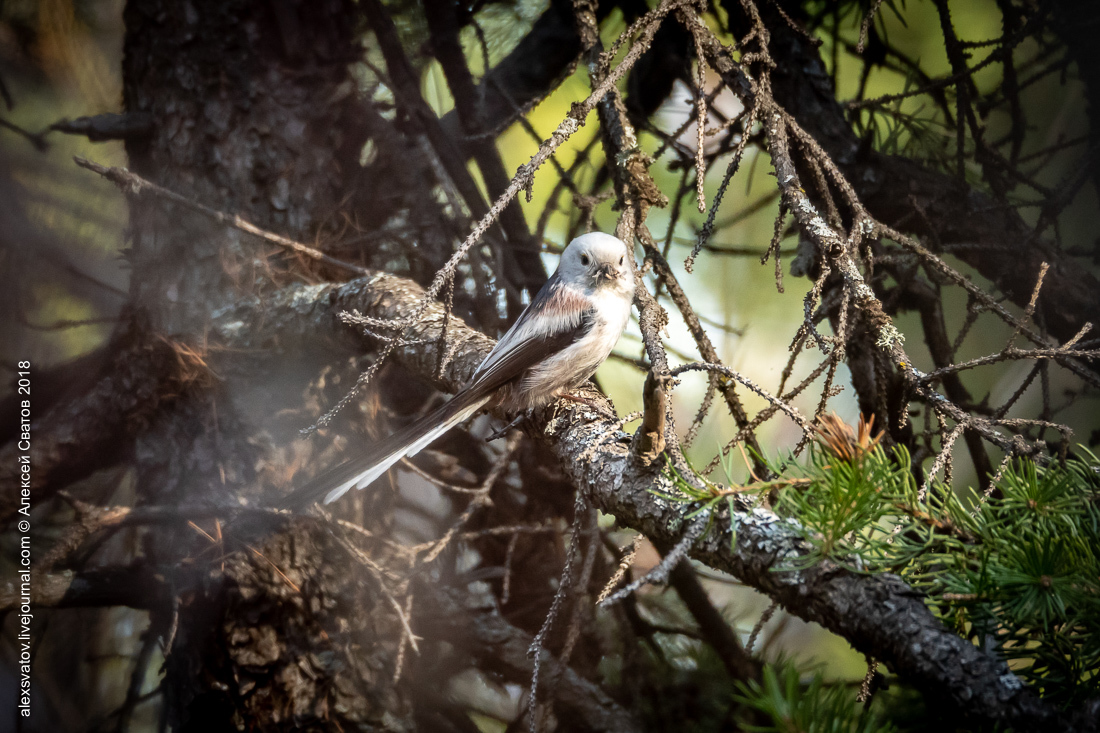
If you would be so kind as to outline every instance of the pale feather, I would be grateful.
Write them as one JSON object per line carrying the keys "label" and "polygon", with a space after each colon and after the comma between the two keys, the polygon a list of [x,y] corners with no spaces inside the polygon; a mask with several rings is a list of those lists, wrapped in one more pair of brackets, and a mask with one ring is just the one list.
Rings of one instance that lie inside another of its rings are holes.
{"label": "pale feather", "polygon": [[395,464],[403,458],[417,454],[450,429],[472,416],[486,404],[490,398],[485,397],[414,438],[409,442],[398,446],[392,451],[383,456],[377,457],[376,462],[358,474],[331,490],[324,498],[324,503],[329,504],[343,496],[353,486],[357,489],[363,489],[385,473]]}

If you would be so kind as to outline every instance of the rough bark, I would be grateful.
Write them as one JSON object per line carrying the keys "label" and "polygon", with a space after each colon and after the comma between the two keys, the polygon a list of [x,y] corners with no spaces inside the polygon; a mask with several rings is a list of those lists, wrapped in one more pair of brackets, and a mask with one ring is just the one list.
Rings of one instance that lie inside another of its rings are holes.
{"label": "rough bark", "polygon": [[[106,364],[77,364],[97,367],[89,373],[74,376],[73,383],[62,388],[52,407],[40,406],[39,391],[45,396],[47,387],[36,389],[33,404],[31,430],[30,451],[23,450],[15,436],[0,449],[0,485],[15,487],[22,484],[19,456],[29,455],[30,465],[29,488],[33,493],[35,503],[42,502],[70,484],[96,471],[116,464],[129,454],[136,436],[147,426],[157,412],[206,377],[202,367],[181,357],[168,341],[152,339],[146,330],[136,326],[115,335]],[[0,495],[0,522],[8,521],[20,505],[18,491],[2,491]]]}
{"label": "rough bark", "polygon": [[[355,7],[346,1],[253,3],[244,1],[187,3],[136,0],[127,4],[124,79],[125,110],[154,120],[147,136],[126,142],[132,170],[201,204],[235,212],[255,224],[307,242],[335,222],[353,181],[366,133],[349,65],[358,56]],[[411,717],[392,681],[392,616],[359,612],[377,607],[379,594],[358,576],[339,573],[334,548],[320,535],[288,530],[251,549],[227,536],[231,555],[198,586],[175,592],[169,613],[153,615],[156,628],[175,629],[166,662],[167,720],[176,730],[220,729],[232,721],[268,730],[289,729],[297,725],[392,730],[408,730]],[[240,234],[177,205],[138,199],[132,208],[131,303],[155,334],[174,335],[217,377],[156,412],[133,446],[139,501],[156,504],[238,502],[260,491],[257,468],[279,459],[267,425],[278,406],[298,403],[301,389],[287,390],[309,372],[309,361],[281,364],[224,353],[207,339],[211,314],[270,287],[290,261],[278,255],[265,261]],[[172,525],[151,537],[147,551],[153,560],[203,552],[209,543],[187,525]]]}
{"label": "rough bark", "polygon": [[[727,571],[781,603],[789,612],[822,625],[848,639],[856,649],[887,664],[895,672],[937,700],[951,701],[961,714],[977,720],[996,721],[1035,730],[1060,730],[1064,721],[1008,670],[1003,662],[971,645],[938,622],[919,595],[893,574],[859,575],[827,561],[799,571],[791,568],[811,550],[801,538],[797,522],[741,504],[733,514],[718,512],[713,528],[691,549],[691,556],[712,567]],[[664,501],[657,494],[676,492],[670,475],[637,463],[630,450],[630,437],[618,430],[606,411],[578,404],[560,404],[540,415],[528,433],[549,446],[573,481],[597,507],[659,543],[675,544],[686,528],[683,508]],[[423,290],[406,279],[380,274],[343,285],[295,286],[268,302],[240,306],[228,320],[236,333],[249,334],[244,344],[257,344],[288,326],[324,339],[343,337],[334,311],[351,306],[368,316],[392,319],[419,306]],[[396,354],[406,366],[441,389],[453,390],[467,379],[491,347],[492,340],[451,320],[445,344],[440,339],[443,308],[431,305],[424,321],[403,333],[406,340],[416,342]],[[440,348],[451,352],[451,343],[459,345],[441,376],[436,375]],[[592,389],[584,394],[598,405],[606,399]]]}

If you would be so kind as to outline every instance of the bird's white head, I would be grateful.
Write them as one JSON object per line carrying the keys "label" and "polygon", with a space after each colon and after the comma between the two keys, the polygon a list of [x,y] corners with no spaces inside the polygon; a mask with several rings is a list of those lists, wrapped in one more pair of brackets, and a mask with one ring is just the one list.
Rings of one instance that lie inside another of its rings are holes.
{"label": "bird's white head", "polygon": [[592,232],[573,239],[563,252],[558,268],[559,276],[563,282],[582,288],[589,292],[613,288],[624,296],[632,298],[634,290],[634,278],[631,265],[632,256],[626,244],[614,236],[599,232]]}

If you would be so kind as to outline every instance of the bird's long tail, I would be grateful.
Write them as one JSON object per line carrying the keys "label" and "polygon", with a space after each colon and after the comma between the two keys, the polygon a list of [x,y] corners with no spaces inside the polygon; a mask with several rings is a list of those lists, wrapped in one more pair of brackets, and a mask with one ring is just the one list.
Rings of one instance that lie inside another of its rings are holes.
{"label": "bird's long tail", "polygon": [[324,472],[293,492],[281,502],[283,508],[302,510],[324,497],[324,503],[328,504],[340,498],[352,487],[362,489],[379,477],[402,458],[416,454],[453,427],[470,417],[490,401],[490,397],[467,390],[459,394],[442,406],[383,440],[369,446],[361,455]]}

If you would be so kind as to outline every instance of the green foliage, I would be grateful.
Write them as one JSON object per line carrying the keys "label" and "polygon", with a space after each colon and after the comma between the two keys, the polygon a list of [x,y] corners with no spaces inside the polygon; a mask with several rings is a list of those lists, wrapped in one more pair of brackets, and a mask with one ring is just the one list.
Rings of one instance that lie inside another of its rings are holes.
{"label": "green foliage", "polygon": [[985,502],[975,514],[976,541],[960,549],[946,545],[929,553],[929,559],[952,551],[957,558],[941,580],[934,577],[935,563],[929,563],[910,579],[934,592],[948,580],[957,589],[942,614],[972,639],[994,643],[1006,658],[1015,662],[1019,672],[1050,698],[1069,705],[1100,694],[1100,559],[1100,510],[1096,479],[1097,458],[1089,453],[1088,460],[1073,460],[1065,467],[1039,468],[1029,461],[1018,461],[997,484],[1004,499]]}
{"label": "green foliage", "polygon": [[[700,487],[684,478],[669,460],[663,470],[664,475],[670,479],[673,485],[673,491],[666,491],[658,489],[650,489],[650,493],[666,501],[686,505],[690,509],[685,518],[690,520],[701,514],[712,511],[720,502],[726,502],[732,515],[734,511],[733,503],[736,492],[713,482],[698,473],[693,473],[701,485]],[[731,547],[735,542],[737,537],[731,536]]]}
{"label": "green foliage", "polygon": [[[774,666],[769,664],[762,669],[762,681],[738,682],[735,700],[743,707],[740,724],[743,730],[758,733],[889,733],[898,730],[891,724],[879,719],[857,702],[855,691],[848,686],[830,686],[825,684],[820,674],[815,674],[808,685],[802,686],[797,669],[790,665]],[[768,724],[760,724],[761,716],[768,720]],[[747,711],[755,711],[756,715],[750,717]]]}
{"label": "green foliage", "polygon": [[1013,463],[996,484],[997,493],[986,501],[973,489],[957,492],[938,483],[921,492],[911,476],[909,455],[900,450],[889,456],[880,447],[845,459],[818,447],[798,480],[790,481],[779,493],[777,511],[798,519],[815,551],[802,562],[815,562],[826,556],[854,570],[896,572],[927,595],[934,611],[963,636],[997,649],[1017,672],[1053,702],[1070,705],[1100,694],[1100,496],[1097,468],[1100,461],[1093,455],[1044,468],[1024,459]]}
{"label": "green foliage", "polygon": [[[664,498],[689,505],[692,517],[739,493],[777,490],[776,512],[797,519],[812,550],[794,563],[801,568],[828,558],[856,572],[895,572],[926,594],[932,610],[963,637],[996,650],[1049,701],[1069,707],[1100,694],[1100,461],[1083,448],[1083,457],[1042,468],[1029,460],[1016,460],[1002,473],[988,499],[973,488],[957,491],[937,482],[923,488],[914,481],[909,454],[900,448],[888,454],[861,430],[861,439],[843,431],[819,438],[805,466],[789,466],[783,478],[730,489],[704,480],[700,489],[669,468],[676,491],[661,494]],[[795,707],[780,708],[780,700],[792,701],[792,682],[775,680],[751,691],[757,709],[770,699],[768,714],[793,714]]]}
{"label": "green foliage", "polygon": [[889,542],[891,529],[883,521],[897,511],[890,494],[883,494],[883,486],[909,494],[914,488],[907,454],[900,450],[892,459],[880,448],[860,455],[854,460],[840,460],[822,450],[812,450],[808,467],[793,469],[801,476],[801,480],[791,481],[779,494],[777,511],[797,518],[808,531],[807,538],[816,551],[803,558],[802,565],[810,565],[828,556],[843,562],[845,557],[882,556],[882,545]]}

